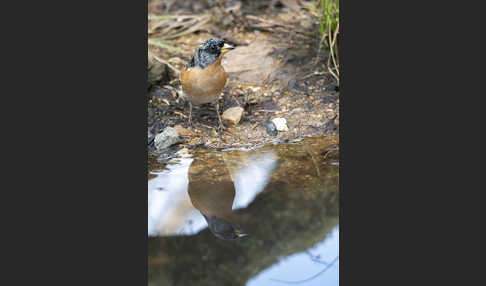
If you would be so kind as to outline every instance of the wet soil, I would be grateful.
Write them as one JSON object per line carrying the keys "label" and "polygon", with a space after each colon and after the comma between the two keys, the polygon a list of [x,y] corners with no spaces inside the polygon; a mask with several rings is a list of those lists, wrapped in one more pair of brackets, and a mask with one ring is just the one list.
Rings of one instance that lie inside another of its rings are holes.
{"label": "wet soil", "polygon": [[[231,107],[240,106],[244,108],[244,113],[240,122],[235,126],[226,124],[227,131],[217,133],[218,121],[214,106],[210,104],[200,106],[193,109],[193,127],[189,127],[187,121],[189,106],[183,97],[177,72],[170,69],[168,78],[151,85],[148,95],[148,131],[152,136],[160,132],[166,127],[180,125],[192,131],[192,136],[186,136],[180,146],[189,148],[202,147],[218,148],[247,147],[269,143],[287,142],[309,136],[337,134],[339,129],[339,90],[336,80],[326,72],[327,53],[324,48],[319,48],[319,36],[316,20],[303,9],[298,9],[283,5],[279,1],[194,1],[198,4],[182,4],[175,0],[168,10],[164,3],[172,1],[158,1],[159,5],[149,6],[149,12],[158,14],[169,13],[207,13],[212,15],[210,25],[204,29],[173,39],[171,43],[179,50],[176,51],[150,46],[150,52],[167,62],[176,70],[180,70],[189,61],[198,45],[212,37],[223,37],[234,42],[237,48],[224,56],[223,65],[228,72],[229,78],[219,103],[221,113]],[[267,124],[269,120],[280,116],[286,119],[289,131],[279,132],[277,136],[273,136],[267,132]],[[219,2],[226,8],[241,5],[236,13],[226,13],[218,6]],[[153,144],[149,144],[149,153],[155,151]],[[249,60],[253,56],[257,59],[253,65]]]}

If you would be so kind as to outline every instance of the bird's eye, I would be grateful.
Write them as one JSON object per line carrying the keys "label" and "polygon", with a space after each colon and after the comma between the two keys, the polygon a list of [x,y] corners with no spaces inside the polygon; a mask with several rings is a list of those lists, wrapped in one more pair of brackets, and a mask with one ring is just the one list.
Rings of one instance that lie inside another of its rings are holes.
{"label": "bird's eye", "polygon": [[220,49],[221,48],[224,46],[224,42],[221,42],[219,45]]}

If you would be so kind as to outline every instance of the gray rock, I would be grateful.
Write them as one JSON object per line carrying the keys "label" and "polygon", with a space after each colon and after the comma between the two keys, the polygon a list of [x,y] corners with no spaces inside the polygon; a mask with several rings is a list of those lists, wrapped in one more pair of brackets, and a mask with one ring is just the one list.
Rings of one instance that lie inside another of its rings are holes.
{"label": "gray rock", "polygon": [[170,127],[167,127],[160,133],[155,136],[154,140],[154,144],[157,150],[161,150],[167,148],[172,145],[177,143],[182,142],[182,139],[174,128]]}
{"label": "gray rock", "polygon": [[148,84],[149,89],[156,85],[162,85],[167,84],[170,80],[169,68],[164,64],[159,62],[155,59],[149,58],[148,62],[148,66],[147,68],[148,72],[147,76]]}
{"label": "gray rock", "polygon": [[279,63],[277,59],[269,55],[277,48],[277,46],[267,41],[260,40],[254,42],[247,46],[241,46],[230,52],[223,60],[222,65],[229,76],[239,82],[262,83],[279,67]]}

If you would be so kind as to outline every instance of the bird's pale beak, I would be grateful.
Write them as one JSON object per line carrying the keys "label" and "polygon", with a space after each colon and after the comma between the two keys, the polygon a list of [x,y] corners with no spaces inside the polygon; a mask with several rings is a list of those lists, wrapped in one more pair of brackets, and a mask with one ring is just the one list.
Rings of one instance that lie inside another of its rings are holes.
{"label": "bird's pale beak", "polygon": [[245,233],[244,233],[239,229],[235,229],[235,232],[238,237],[244,237],[249,235]]}
{"label": "bird's pale beak", "polygon": [[225,43],[221,50],[222,54],[224,54],[234,49],[235,47],[230,45],[226,43]]}

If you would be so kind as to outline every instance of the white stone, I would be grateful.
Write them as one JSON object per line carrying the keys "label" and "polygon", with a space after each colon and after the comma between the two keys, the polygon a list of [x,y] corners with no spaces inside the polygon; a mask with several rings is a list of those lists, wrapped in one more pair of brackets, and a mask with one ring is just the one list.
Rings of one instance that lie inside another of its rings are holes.
{"label": "white stone", "polygon": [[275,125],[278,131],[289,131],[286,120],[285,118],[276,118],[272,119],[272,121]]}

